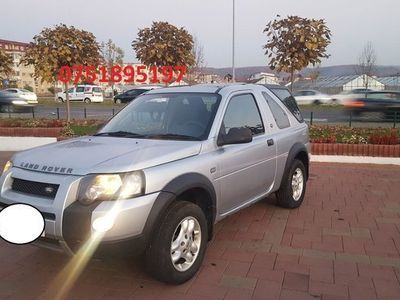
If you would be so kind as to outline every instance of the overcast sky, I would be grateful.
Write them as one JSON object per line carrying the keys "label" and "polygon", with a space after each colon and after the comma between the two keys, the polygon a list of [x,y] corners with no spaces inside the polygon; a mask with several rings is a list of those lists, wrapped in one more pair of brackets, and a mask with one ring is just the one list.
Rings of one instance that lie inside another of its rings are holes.
{"label": "overcast sky", "polygon": [[[185,0],[51,0],[1,0],[0,38],[28,42],[44,27],[50,27],[59,23],[75,26],[93,32],[100,42],[110,38],[125,51],[125,61],[135,62],[136,58],[130,45],[132,40],[136,38],[138,28],[149,26],[153,20],[160,21],[167,21],[177,26],[183,26],[191,33],[195,35],[204,47],[206,64],[210,67],[222,67],[231,65],[232,22],[232,0],[205,0],[199,1]],[[400,0],[325,0],[321,1],[309,0],[236,0],[236,66],[255,66],[268,64],[262,48],[266,38],[262,31],[267,22],[277,16],[298,15],[303,17],[324,18],[332,32],[332,43],[328,49],[331,57],[323,62],[324,66],[357,63],[358,57],[366,41],[372,41],[378,56],[378,65],[400,65]]]}

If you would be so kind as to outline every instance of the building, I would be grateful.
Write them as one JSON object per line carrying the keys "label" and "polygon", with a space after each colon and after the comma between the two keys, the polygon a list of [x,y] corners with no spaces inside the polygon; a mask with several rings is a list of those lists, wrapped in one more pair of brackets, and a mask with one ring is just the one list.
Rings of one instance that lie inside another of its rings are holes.
{"label": "building", "polygon": [[10,86],[21,88],[31,88],[35,93],[40,94],[47,94],[49,93],[48,89],[53,85],[46,83],[42,83],[38,80],[35,80],[33,76],[34,74],[34,66],[30,65],[26,66],[20,63],[21,60],[26,50],[29,45],[28,43],[6,40],[0,39],[0,48],[12,56],[13,60],[13,73],[10,77],[8,81]]}
{"label": "building", "polygon": [[335,76],[320,77],[314,80],[299,80],[293,83],[293,90],[313,89],[329,94],[336,94],[345,91],[362,88],[367,88],[377,90],[381,90],[385,89],[385,85],[381,82],[379,78],[369,76],[364,74],[364,75]]}
{"label": "building", "polygon": [[279,84],[279,80],[277,76],[276,75],[272,73],[260,72],[261,73],[256,73],[251,75],[248,79],[247,81],[248,83],[261,84]]}
{"label": "building", "polygon": [[384,77],[380,77],[376,79],[383,84],[384,84],[386,90],[400,90],[400,73],[399,73],[394,76]]}

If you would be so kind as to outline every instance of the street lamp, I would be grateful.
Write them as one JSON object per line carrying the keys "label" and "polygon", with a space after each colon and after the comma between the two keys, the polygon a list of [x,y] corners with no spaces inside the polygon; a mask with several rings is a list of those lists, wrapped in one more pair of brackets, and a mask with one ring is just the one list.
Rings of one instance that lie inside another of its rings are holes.
{"label": "street lamp", "polygon": [[232,27],[232,82],[235,82],[235,0],[233,0],[233,15],[232,22],[233,20]]}

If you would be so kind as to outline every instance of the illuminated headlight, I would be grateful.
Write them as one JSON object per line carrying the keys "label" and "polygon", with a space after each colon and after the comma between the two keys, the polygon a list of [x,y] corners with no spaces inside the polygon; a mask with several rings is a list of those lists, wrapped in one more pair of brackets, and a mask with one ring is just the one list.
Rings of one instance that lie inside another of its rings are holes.
{"label": "illuminated headlight", "polygon": [[12,104],[17,105],[24,105],[28,104],[27,101],[21,100],[14,100],[13,99]]}
{"label": "illuminated headlight", "polygon": [[3,172],[4,173],[11,169],[13,166],[12,162],[11,161],[7,161],[4,167]]}
{"label": "illuminated headlight", "polygon": [[82,203],[88,205],[97,200],[102,201],[106,201],[130,198],[144,194],[145,188],[145,180],[143,172],[139,171],[128,173],[116,174],[90,175],[82,179],[80,183],[78,195],[78,200]]}

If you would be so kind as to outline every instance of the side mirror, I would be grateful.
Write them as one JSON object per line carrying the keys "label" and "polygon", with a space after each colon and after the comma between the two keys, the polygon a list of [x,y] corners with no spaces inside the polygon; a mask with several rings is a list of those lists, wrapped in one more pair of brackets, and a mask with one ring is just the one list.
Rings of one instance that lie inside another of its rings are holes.
{"label": "side mirror", "polygon": [[252,140],[252,133],[250,129],[248,128],[238,128],[234,127],[236,128],[231,128],[228,133],[228,134],[224,135],[220,134],[218,138],[217,145],[220,146],[232,144],[237,144],[250,143]]}

